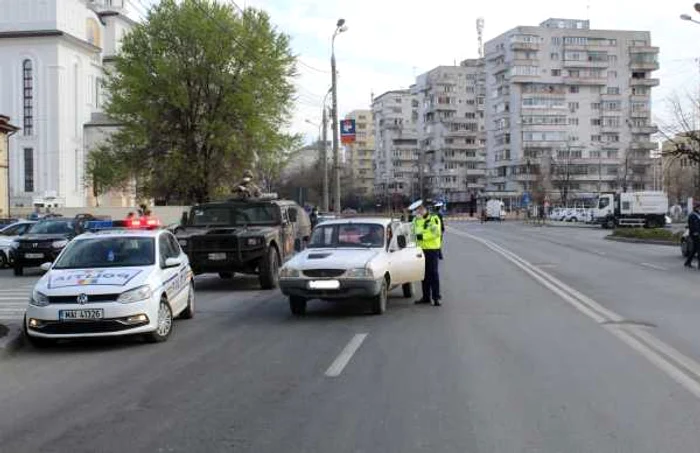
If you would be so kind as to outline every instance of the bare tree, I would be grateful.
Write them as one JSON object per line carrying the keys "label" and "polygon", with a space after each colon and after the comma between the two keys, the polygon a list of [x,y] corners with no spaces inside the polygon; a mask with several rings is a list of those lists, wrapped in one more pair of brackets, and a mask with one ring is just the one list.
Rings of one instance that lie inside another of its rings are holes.
{"label": "bare tree", "polygon": [[697,172],[695,184],[695,195],[700,197],[700,99],[688,93],[681,97],[677,94],[668,99],[671,120],[661,123],[660,133],[664,140],[663,156],[686,160],[694,164]]}
{"label": "bare tree", "polygon": [[629,148],[623,150],[622,157],[618,166],[617,177],[617,185],[623,192],[627,192],[631,175],[631,171],[630,164],[633,153]]}
{"label": "bare tree", "polygon": [[558,191],[561,204],[567,206],[571,195],[573,183],[573,178],[576,173],[574,164],[575,154],[575,148],[571,141],[567,141],[565,148],[560,150],[555,151],[556,155],[552,154],[550,158],[551,176],[551,181],[554,188]]}

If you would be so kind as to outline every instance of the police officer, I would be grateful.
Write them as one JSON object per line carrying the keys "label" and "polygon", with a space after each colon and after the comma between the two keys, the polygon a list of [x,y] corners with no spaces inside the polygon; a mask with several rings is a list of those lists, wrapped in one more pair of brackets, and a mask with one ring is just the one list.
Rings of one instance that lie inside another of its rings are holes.
{"label": "police officer", "polygon": [[685,267],[692,267],[692,262],[696,255],[698,256],[699,266],[700,268],[700,203],[695,203],[693,209],[688,218],[688,222],[689,236],[692,241],[692,249],[685,263]]}
{"label": "police officer", "polygon": [[441,223],[438,216],[429,212],[421,199],[410,207],[414,212],[415,216],[412,223],[414,232],[419,246],[423,250],[425,261],[425,275],[422,284],[422,298],[415,303],[417,304],[428,304],[432,301],[435,306],[441,306],[441,298],[439,276],[439,256],[442,240]]}
{"label": "police officer", "polygon": [[310,216],[310,220],[312,229],[315,228],[318,223],[319,219],[319,210],[317,206],[314,206],[314,207],[311,212]]}

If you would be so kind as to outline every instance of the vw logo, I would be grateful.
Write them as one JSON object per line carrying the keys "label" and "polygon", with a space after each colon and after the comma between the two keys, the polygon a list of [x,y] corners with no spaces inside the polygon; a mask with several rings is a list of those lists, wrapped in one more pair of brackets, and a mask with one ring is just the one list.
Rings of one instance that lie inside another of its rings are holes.
{"label": "vw logo", "polygon": [[33,248],[37,248],[38,247],[38,243],[33,243],[32,246]]}
{"label": "vw logo", "polygon": [[79,294],[77,298],[77,303],[81,305],[83,305],[87,303],[88,301],[88,296],[85,294]]}

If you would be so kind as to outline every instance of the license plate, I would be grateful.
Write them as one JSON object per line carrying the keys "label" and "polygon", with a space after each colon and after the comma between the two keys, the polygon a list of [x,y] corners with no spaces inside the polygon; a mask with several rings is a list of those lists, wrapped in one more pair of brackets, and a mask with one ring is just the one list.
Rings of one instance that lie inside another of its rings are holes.
{"label": "license plate", "polygon": [[75,320],[98,319],[104,319],[104,314],[103,309],[83,309],[79,310],[63,310],[59,311],[59,320]]}
{"label": "license plate", "polygon": [[337,280],[319,280],[315,281],[309,281],[309,289],[315,289],[332,290],[340,288],[340,282]]}
{"label": "license plate", "polygon": [[226,253],[211,253],[208,255],[208,259],[214,261],[219,261],[226,260]]}
{"label": "license plate", "polygon": [[25,256],[25,258],[30,259],[40,259],[44,258],[44,254],[42,253],[26,253]]}

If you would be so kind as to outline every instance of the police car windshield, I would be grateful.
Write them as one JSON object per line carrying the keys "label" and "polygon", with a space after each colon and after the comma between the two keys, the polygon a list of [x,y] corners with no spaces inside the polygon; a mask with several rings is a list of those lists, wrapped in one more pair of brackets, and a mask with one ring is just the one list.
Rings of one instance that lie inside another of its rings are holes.
{"label": "police car windshield", "polygon": [[155,242],[153,238],[130,237],[114,237],[112,238],[96,238],[77,240],[70,243],[53,267],[55,269],[114,268],[112,267],[149,266],[155,264]]}
{"label": "police car windshield", "polygon": [[65,234],[74,233],[75,229],[74,221],[70,220],[59,220],[61,221],[52,220],[50,221],[43,221],[36,223],[28,230],[27,234]]}
{"label": "police car windshield", "polygon": [[339,224],[319,226],[314,230],[308,248],[380,248],[384,246],[385,242],[384,228],[380,225],[374,224]]}
{"label": "police car windshield", "polygon": [[196,227],[237,226],[256,225],[273,224],[278,223],[279,215],[275,205],[269,204],[252,204],[246,203],[238,205],[216,206],[198,207],[193,209],[190,218],[189,225]]}

